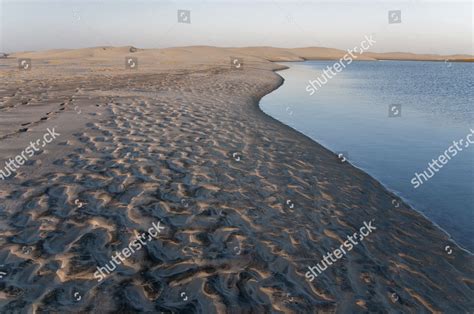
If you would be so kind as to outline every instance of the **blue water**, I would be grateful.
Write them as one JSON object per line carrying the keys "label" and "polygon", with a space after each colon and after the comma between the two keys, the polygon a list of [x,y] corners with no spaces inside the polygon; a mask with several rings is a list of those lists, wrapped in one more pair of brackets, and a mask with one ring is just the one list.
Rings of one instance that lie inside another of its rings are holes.
{"label": "blue water", "polygon": [[[456,141],[463,139],[474,129],[474,79],[474,63],[375,61],[353,62],[324,85],[312,96],[305,90],[309,80],[315,80],[327,66],[331,66],[335,61],[310,61],[298,63],[283,63],[291,68],[277,73],[285,79],[285,83],[277,90],[263,98],[260,105],[263,111],[284,123],[307,135],[334,152],[347,152],[348,160],[377,179],[450,234],[454,240],[464,248],[474,252],[474,152],[474,145],[464,147],[427,182],[415,189],[411,181],[415,173],[425,171],[432,159],[436,159]],[[401,104],[401,117],[389,117],[389,105]]]}

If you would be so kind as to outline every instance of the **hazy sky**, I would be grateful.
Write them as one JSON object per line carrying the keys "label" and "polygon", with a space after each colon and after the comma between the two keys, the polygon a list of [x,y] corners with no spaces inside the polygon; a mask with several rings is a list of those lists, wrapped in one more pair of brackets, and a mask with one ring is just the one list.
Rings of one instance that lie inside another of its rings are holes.
{"label": "hazy sky", "polygon": [[[300,1],[296,0],[220,1],[105,0],[85,1],[0,0],[0,52],[100,46],[118,46],[131,45],[142,48],[157,48],[196,45],[229,46],[261,46],[294,47],[319,46],[347,49],[359,44],[365,35],[373,34],[377,42],[371,50],[379,52],[398,51],[447,54],[462,53],[473,54],[473,6],[471,1],[423,1],[419,0],[391,1],[376,0],[366,1]],[[177,23],[177,9],[191,9],[191,24]],[[401,24],[388,24],[388,10],[401,10]]]}

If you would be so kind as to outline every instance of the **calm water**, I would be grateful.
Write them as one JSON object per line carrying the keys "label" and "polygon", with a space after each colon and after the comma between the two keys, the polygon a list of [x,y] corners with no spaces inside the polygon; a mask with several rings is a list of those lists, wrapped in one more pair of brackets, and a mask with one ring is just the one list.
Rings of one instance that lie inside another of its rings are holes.
{"label": "calm water", "polygon": [[[425,171],[432,159],[436,159],[457,140],[466,137],[474,126],[474,79],[474,64],[465,63],[380,61],[354,62],[324,85],[312,96],[305,90],[309,80],[315,80],[327,66],[333,65],[335,61],[310,61],[301,63],[283,63],[291,69],[279,72],[286,82],[277,90],[263,98],[260,105],[263,111],[286,124],[300,131],[334,152],[347,152],[349,161],[354,165],[366,171],[408,202],[415,208],[445,230],[462,246],[474,253],[474,144],[460,151],[427,182],[415,189],[410,182],[415,173]],[[401,117],[389,117],[389,107],[393,104],[401,104]]]}

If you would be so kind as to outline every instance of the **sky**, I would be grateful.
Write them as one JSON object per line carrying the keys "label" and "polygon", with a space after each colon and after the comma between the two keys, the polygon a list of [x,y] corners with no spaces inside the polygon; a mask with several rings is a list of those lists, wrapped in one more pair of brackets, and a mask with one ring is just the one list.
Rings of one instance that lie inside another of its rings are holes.
{"label": "sky", "polygon": [[[0,0],[0,52],[6,52],[104,46],[121,46],[132,45],[139,48],[159,48],[198,45],[229,47],[258,46],[290,47],[309,47],[317,46],[337,48],[346,50],[360,44],[365,35],[372,35],[377,42],[369,51],[378,52],[402,52],[448,54],[473,54],[473,5],[471,1],[439,1],[407,0],[403,1],[359,0],[332,1],[266,0],[255,1],[241,0],[188,1],[138,0],[93,0],[87,1],[65,0]],[[190,10],[191,23],[178,23],[177,13],[179,9]],[[401,10],[401,23],[389,24],[388,15],[391,10]]]}

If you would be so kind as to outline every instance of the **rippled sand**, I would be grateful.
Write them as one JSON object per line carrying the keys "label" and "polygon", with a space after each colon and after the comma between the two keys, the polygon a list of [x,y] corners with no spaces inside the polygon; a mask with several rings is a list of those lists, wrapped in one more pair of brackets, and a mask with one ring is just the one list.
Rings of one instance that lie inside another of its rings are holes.
{"label": "rippled sand", "polygon": [[[130,52],[121,48],[95,48],[89,56],[80,51],[72,57],[26,54],[33,59],[33,71],[18,72],[15,59],[7,59],[8,69],[1,72],[0,103],[0,163],[15,156],[49,127],[54,127],[62,135],[6,181],[0,181],[0,271],[6,274],[0,280],[0,313],[28,312],[159,313],[337,313],[388,312],[419,313],[431,312],[466,313],[474,309],[473,257],[461,250],[430,222],[395,197],[370,176],[339,160],[336,156],[308,138],[265,115],[258,108],[259,99],[282,84],[282,79],[272,71],[282,67],[241,52],[246,62],[242,71],[229,67],[229,56],[239,54],[238,50],[195,48],[135,52],[140,61],[138,71],[125,71],[123,59]],[[100,284],[93,276],[97,266],[104,266],[113,255],[158,220],[166,227],[158,238],[133,255]],[[311,283],[304,277],[308,269],[371,219],[377,230]],[[453,251],[449,255],[445,249],[448,244]]]}

